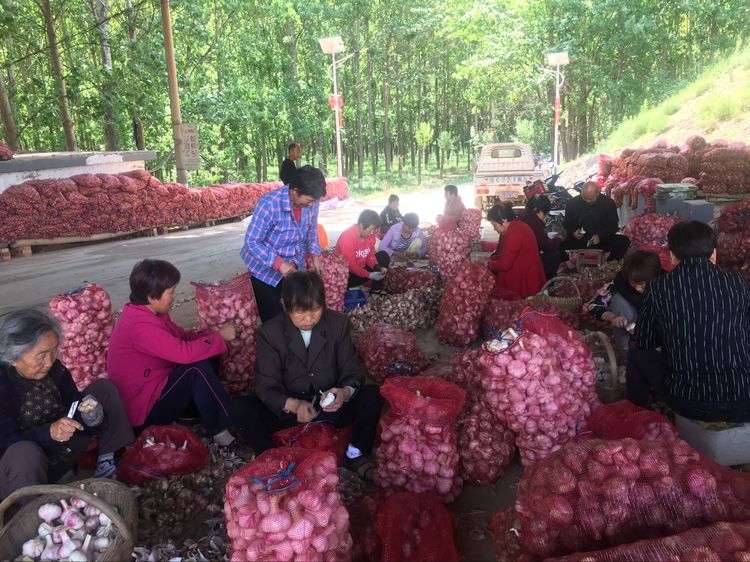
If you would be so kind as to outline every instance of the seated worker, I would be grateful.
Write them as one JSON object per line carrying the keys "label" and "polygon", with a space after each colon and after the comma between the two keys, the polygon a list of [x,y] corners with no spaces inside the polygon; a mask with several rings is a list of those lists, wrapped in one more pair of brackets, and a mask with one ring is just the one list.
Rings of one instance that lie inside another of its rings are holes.
{"label": "seated worker", "polygon": [[550,279],[556,276],[560,265],[563,261],[567,261],[567,254],[561,248],[562,239],[556,232],[553,238],[549,236],[545,226],[544,219],[550,213],[551,203],[546,195],[536,194],[527,201],[525,210],[520,213],[518,218],[527,224],[531,228],[535,235],[546,277]]}
{"label": "seated worker", "polygon": [[210,360],[226,351],[226,343],[237,337],[234,325],[226,324],[217,331],[187,331],[173,322],[169,315],[181,273],[168,261],[145,259],[136,264],[130,275],[130,303],[125,305],[111,335],[107,360],[109,377],[118,388],[133,427],[168,424],[195,408],[212,435],[215,443],[222,447],[234,446],[234,438],[229,431],[229,399]]}
{"label": "seated worker", "polygon": [[[134,441],[134,435],[121,399],[115,386],[109,380],[96,380],[79,393],[70,372],[58,359],[61,329],[57,320],[42,312],[28,309],[9,313],[0,326],[0,499],[25,486],[55,483],[72,468],[94,438],[98,438],[98,460],[94,477],[111,477],[116,471],[114,453]],[[95,416],[81,415],[80,411],[68,418],[69,409],[75,401],[79,401],[89,394],[102,406],[91,411]]]}
{"label": "seated worker", "polygon": [[466,208],[458,194],[458,188],[454,185],[446,185],[444,189],[445,205],[443,214],[437,216],[437,223],[444,229],[456,228],[465,208]]}
{"label": "seated worker", "polygon": [[[428,251],[427,240],[422,230],[418,228],[419,218],[417,214],[413,213],[408,213],[403,217],[403,222],[396,224],[389,229],[382,241],[380,245],[380,250],[386,252],[391,258],[395,258],[403,260],[411,260],[417,258],[422,258],[426,256]],[[415,252],[409,250],[412,244],[417,240],[421,242],[419,249]]]}
{"label": "seated worker", "polygon": [[581,194],[568,201],[563,223],[568,233],[566,240],[562,243],[562,248],[567,250],[592,248],[610,252],[608,260],[619,260],[623,258],[631,242],[626,236],[617,234],[619,220],[615,203],[611,198],[601,194],[599,188],[595,182],[586,182],[582,189]]}
{"label": "seated worker", "polygon": [[602,287],[591,301],[585,304],[585,308],[592,317],[610,323],[614,328],[615,343],[619,349],[628,350],[630,341],[630,334],[626,329],[627,325],[636,321],[638,313],[643,301],[643,294],[648,284],[658,277],[662,272],[659,256],[655,252],[649,251],[636,251],[626,257],[622,267],[611,282]]}
{"label": "seated worker", "polygon": [[[353,425],[353,434],[346,452],[345,467],[357,472],[363,479],[372,480],[375,466],[370,457],[383,402],[377,385],[364,385],[365,372],[352,342],[348,317],[326,308],[324,284],[316,272],[300,271],[288,275],[282,290],[283,314],[263,324],[258,331],[258,345],[254,376],[255,395],[235,399],[232,404],[234,422],[257,455],[274,446],[271,436],[273,432],[315,420],[328,420],[338,427]],[[321,406],[325,402],[330,393],[334,398],[331,404]]]}
{"label": "seated worker", "polygon": [[685,417],[707,421],[750,422],[750,292],[750,287],[739,273],[724,272],[716,267],[716,235],[709,225],[696,221],[685,221],[672,226],[668,234],[668,245],[675,268],[651,282],[646,290],[636,326],[636,345],[628,354],[626,377],[627,398],[637,405],[648,407],[649,389],[654,389],[675,412]]}
{"label": "seated worker", "polygon": [[488,268],[496,275],[494,298],[514,300],[537,294],[543,286],[546,280],[535,236],[530,227],[522,221],[517,219],[510,203],[500,203],[495,205],[488,211],[487,218],[493,228],[500,236],[496,251],[489,257]]}
{"label": "seated worker", "polygon": [[402,221],[403,217],[399,210],[399,197],[392,193],[389,197],[387,206],[381,211],[380,216],[381,221],[380,232],[384,236],[392,226]]}
{"label": "seated worker", "polygon": [[348,288],[356,287],[373,281],[372,288],[377,289],[381,285],[390,262],[390,255],[384,251],[375,252],[375,234],[380,226],[380,218],[376,212],[371,210],[363,210],[359,217],[357,224],[353,225],[343,232],[338,239],[335,248],[336,252],[345,257],[349,265],[349,272]]}

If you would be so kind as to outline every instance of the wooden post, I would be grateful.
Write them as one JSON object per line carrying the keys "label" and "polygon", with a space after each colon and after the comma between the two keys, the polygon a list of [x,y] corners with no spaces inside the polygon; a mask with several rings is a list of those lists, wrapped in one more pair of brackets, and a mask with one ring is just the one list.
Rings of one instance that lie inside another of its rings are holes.
{"label": "wooden post", "polygon": [[165,57],[167,70],[173,137],[175,152],[177,175],[177,182],[188,186],[187,172],[184,166],[181,146],[182,142],[181,135],[181,115],[176,67],[175,63],[170,11],[169,0],[161,0],[161,16],[164,39]]}

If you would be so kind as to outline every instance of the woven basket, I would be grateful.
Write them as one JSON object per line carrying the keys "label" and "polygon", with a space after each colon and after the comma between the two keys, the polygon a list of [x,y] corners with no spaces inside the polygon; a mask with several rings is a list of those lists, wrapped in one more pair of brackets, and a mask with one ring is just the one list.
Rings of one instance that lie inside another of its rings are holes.
{"label": "woven basket", "polygon": [[[12,560],[20,555],[23,543],[37,536],[41,519],[37,513],[40,506],[46,503],[56,503],[63,499],[69,500],[71,496],[76,496],[99,509],[111,520],[115,533],[112,543],[98,560],[103,561],[124,561],[131,560],[131,555],[137,536],[137,508],[134,496],[128,487],[117,481],[105,479],[88,479],[66,485],[35,485],[16,490],[0,503],[0,522],[3,526],[0,530],[0,560]],[[31,496],[38,496],[21,507],[8,523],[4,524],[5,512],[19,500]]]}
{"label": "woven basket", "polygon": [[[570,277],[559,276],[561,277],[554,277],[548,281],[534,298],[534,300],[546,302],[560,309],[573,313],[580,313],[583,303],[579,289]],[[553,297],[545,292],[552,284],[561,281],[568,281],[573,287],[577,297]]]}

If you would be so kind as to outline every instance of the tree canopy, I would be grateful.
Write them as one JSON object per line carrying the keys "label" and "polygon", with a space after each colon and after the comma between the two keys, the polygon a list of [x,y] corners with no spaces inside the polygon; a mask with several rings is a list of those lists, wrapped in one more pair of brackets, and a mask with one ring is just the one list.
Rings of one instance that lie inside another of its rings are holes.
{"label": "tree canopy", "polygon": [[[344,100],[342,133],[345,174],[351,178],[416,169],[421,150],[417,140],[421,123],[432,129],[425,157],[441,169],[453,162],[469,163],[477,144],[491,139],[528,141],[536,151],[550,153],[554,80],[541,73],[548,52],[566,50],[570,57],[562,92],[562,155],[568,160],[590,149],[624,119],[671,94],[708,64],[734,52],[748,41],[750,0],[484,0],[373,0],[172,0],[171,9],[183,122],[198,124],[204,168],[196,176],[202,182],[229,180],[274,180],[290,140],[302,143],[303,159],[335,172],[334,114],[327,103],[332,87],[329,56],[321,52],[317,39],[340,34],[351,57],[338,67],[339,90]],[[162,174],[172,175],[170,117],[159,0],[0,0],[0,71],[21,148],[29,151],[151,148],[157,151]]]}

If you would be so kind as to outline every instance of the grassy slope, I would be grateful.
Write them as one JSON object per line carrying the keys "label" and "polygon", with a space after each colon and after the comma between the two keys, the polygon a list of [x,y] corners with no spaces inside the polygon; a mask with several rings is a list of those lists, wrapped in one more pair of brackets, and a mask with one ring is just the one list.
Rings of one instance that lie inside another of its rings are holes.
{"label": "grassy slope", "polygon": [[[710,141],[721,138],[730,141],[743,141],[750,144],[750,48],[746,48],[726,60],[711,67],[690,84],[655,107],[643,111],[633,118],[625,121],[605,140],[598,146],[595,152],[613,154],[624,148],[648,146],[658,139],[665,139],[672,144],[682,144],[690,135],[700,134]],[[575,161],[564,164],[563,169],[573,168],[577,170],[577,175],[582,175],[586,160],[591,156],[586,154]]]}

